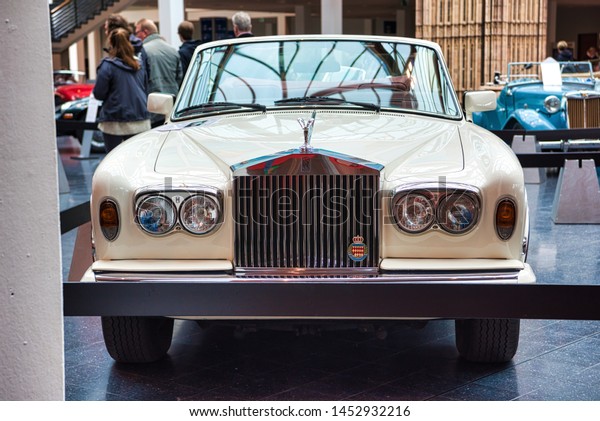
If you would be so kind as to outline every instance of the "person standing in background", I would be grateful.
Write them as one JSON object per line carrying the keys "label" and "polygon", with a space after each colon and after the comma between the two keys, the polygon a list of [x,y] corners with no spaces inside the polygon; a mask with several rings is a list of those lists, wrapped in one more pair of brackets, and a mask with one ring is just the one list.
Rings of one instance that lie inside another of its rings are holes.
{"label": "person standing in background", "polygon": [[558,53],[556,59],[557,61],[561,62],[572,61],[573,59],[573,55],[571,51],[568,47],[568,45],[566,41],[561,40],[557,44]]}
{"label": "person standing in background", "polygon": [[[178,92],[182,79],[181,59],[176,48],[170,45],[161,37],[155,24],[152,20],[144,18],[135,23],[135,35],[142,39],[144,48],[148,57],[148,63],[150,70],[150,75],[148,85],[148,93],[159,92],[176,96]],[[165,123],[165,115],[151,113],[152,126],[155,127]]]}
{"label": "person standing in background", "polygon": [[106,20],[104,26],[105,34],[107,38],[112,31],[118,28],[126,29],[129,33],[129,40],[134,49],[134,53],[142,62],[149,78],[149,68],[147,55],[143,47],[142,40],[133,34],[131,26],[123,16],[119,14],[111,14]]}
{"label": "person standing in background", "polygon": [[193,40],[194,26],[191,22],[187,21],[182,21],[178,27],[178,34],[183,44],[179,47],[179,52],[182,68],[182,73],[184,77],[191,61],[192,56],[197,46],[201,44],[201,40]]}
{"label": "person standing in background", "polygon": [[234,36],[237,38],[250,37],[254,36],[252,32],[252,28],[251,19],[248,13],[242,11],[235,13],[232,17]]}
{"label": "person standing in background", "polygon": [[594,46],[590,46],[586,51],[586,55],[592,66],[593,71],[595,72],[600,71],[600,56],[598,52],[598,49]]}
{"label": "person standing in background", "polygon": [[97,71],[97,77],[93,92],[94,97],[103,103],[98,119],[98,128],[103,133],[106,152],[108,153],[128,138],[151,128],[150,115],[147,109],[147,75],[139,58],[135,56],[134,49],[129,40],[129,31],[118,27],[109,33],[108,42],[108,56],[101,61]]}
{"label": "person standing in background", "polygon": [[180,56],[176,48],[170,45],[161,37],[155,24],[152,20],[143,18],[137,22],[135,28],[135,35],[142,39],[144,48],[148,57],[148,61],[150,69],[150,76],[148,89],[148,93],[157,92],[169,94],[176,96],[182,79],[182,72]]}

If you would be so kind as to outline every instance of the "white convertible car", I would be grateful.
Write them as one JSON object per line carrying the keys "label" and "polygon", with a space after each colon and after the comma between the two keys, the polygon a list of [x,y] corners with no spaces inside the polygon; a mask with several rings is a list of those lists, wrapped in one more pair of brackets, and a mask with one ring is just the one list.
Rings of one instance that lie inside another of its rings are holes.
{"label": "white convertible car", "polygon": [[[246,38],[202,44],[196,52],[177,98],[161,94],[149,95],[149,110],[166,115],[167,124],[129,139],[105,157],[94,175],[91,208],[95,260],[82,280],[90,282],[139,282],[258,283],[280,287],[309,282],[315,294],[334,283],[359,283],[376,286],[385,283],[535,283],[535,274],[525,262],[528,244],[528,209],[522,168],[510,148],[498,138],[467,120],[470,113],[495,108],[495,93],[486,91],[467,93],[462,111],[438,45],[427,41],[392,37],[320,35]],[[173,318],[111,315],[102,318],[105,343],[111,356],[119,362],[150,362],[165,356],[171,344]],[[519,319],[462,319],[456,321],[456,344],[461,357],[474,361],[497,362],[510,360],[518,349]],[[188,319],[249,322],[275,318],[294,324],[322,322],[319,314],[302,314],[296,309],[276,316],[257,310],[245,318],[225,300],[220,315],[199,313]],[[335,322],[352,321],[355,312],[348,308],[336,308]]]}

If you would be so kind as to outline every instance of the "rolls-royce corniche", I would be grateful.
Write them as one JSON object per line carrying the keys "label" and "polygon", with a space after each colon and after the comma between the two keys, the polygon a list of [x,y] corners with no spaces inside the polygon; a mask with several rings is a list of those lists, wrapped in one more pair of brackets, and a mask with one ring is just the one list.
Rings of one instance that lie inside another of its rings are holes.
{"label": "rolls-royce corniche", "polygon": [[[167,116],[165,124],[127,140],[104,157],[94,174],[91,203],[94,261],[81,281],[143,283],[156,281],[200,283],[212,286],[254,284],[263,286],[259,295],[222,297],[214,311],[174,317],[158,317],[111,315],[101,317],[105,342],[109,354],[119,362],[151,362],[167,355],[172,339],[174,319],[251,322],[274,320],[291,324],[364,321],[375,323],[402,317],[364,314],[377,304],[356,296],[352,307],[334,301],[322,303],[322,295],[333,285],[358,283],[367,289],[397,283],[444,283],[451,285],[479,283],[527,284],[535,282],[535,274],[526,262],[529,219],[523,171],[514,153],[501,139],[468,121],[466,115],[495,108],[495,94],[489,90],[466,93],[463,109],[457,98],[439,45],[428,41],[393,37],[337,35],[309,35],[242,38],[205,43],[197,48],[178,95],[149,94],[148,110]],[[456,319],[456,342],[459,355],[469,361],[498,362],[510,360],[518,349],[519,319]],[[285,289],[307,284],[321,309],[301,303],[271,311]]]}

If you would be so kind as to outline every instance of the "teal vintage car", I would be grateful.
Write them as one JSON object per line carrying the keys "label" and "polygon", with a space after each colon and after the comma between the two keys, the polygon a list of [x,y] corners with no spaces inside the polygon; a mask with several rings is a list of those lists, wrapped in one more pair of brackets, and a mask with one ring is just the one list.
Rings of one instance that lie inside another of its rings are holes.
{"label": "teal vintage car", "polygon": [[600,128],[600,83],[595,79],[590,62],[557,62],[551,59],[543,62],[515,62],[508,65],[507,76],[496,78],[495,83],[504,85],[497,99],[497,106],[495,110],[482,112],[473,112],[473,123],[490,130],[545,130],[595,128]]}

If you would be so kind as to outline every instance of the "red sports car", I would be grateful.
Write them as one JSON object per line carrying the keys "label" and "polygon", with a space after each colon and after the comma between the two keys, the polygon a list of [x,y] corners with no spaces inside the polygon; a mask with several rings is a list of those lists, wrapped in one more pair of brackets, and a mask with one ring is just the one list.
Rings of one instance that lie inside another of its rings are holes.
{"label": "red sports car", "polygon": [[55,105],[60,105],[66,102],[89,97],[95,84],[87,83],[84,72],[68,70],[58,70],[54,72],[54,83]]}

